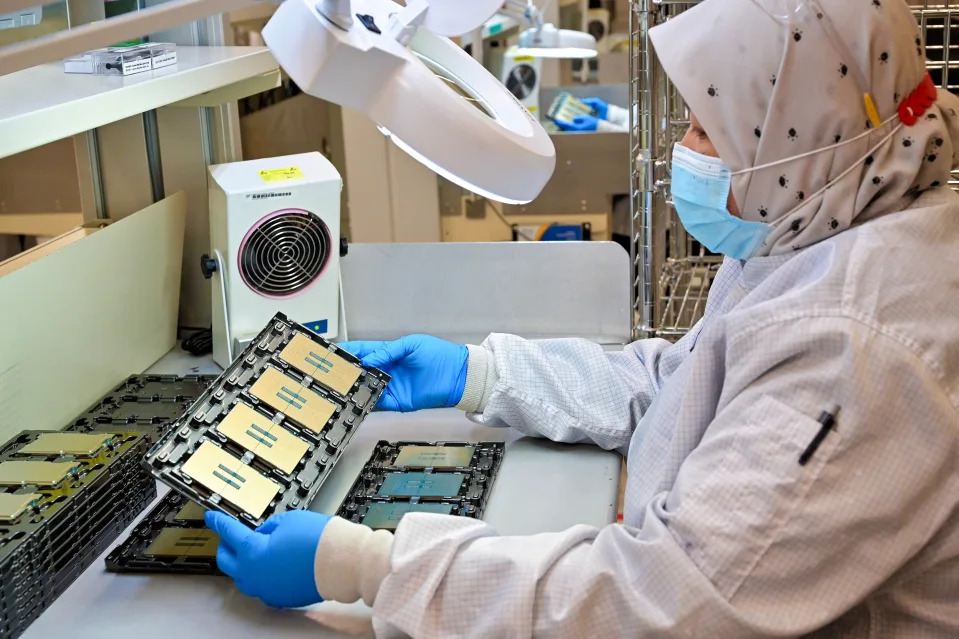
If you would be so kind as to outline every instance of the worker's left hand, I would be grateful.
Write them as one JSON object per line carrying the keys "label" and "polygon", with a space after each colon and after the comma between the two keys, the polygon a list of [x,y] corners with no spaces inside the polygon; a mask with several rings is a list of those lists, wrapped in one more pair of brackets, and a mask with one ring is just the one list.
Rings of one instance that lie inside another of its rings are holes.
{"label": "worker's left hand", "polygon": [[302,607],[322,601],[315,582],[314,565],[316,550],[321,536],[331,516],[309,511],[297,510],[275,514],[254,531],[230,516],[216,511],[206,511],[204,523],[220,537],[216,563],[222,572],[234,579],[237,588],[248,596],[258,598],[269,606],[280,608]]}
{"label": "worker's left hand", "polygon": [[600,120],[597,117],[589,115],[580,115],[573,118],[572,122],[558,120],[554,121],[561,130],[575,132],[583,132],[596,131]]}
{"label": "worker's left hand", "polygon": [[609,110],[609,104],[600,98],[594,97],[588,97],[581,100],[581,101],[588,106],[593,109],[594,115],[600,119],[606,120]]}

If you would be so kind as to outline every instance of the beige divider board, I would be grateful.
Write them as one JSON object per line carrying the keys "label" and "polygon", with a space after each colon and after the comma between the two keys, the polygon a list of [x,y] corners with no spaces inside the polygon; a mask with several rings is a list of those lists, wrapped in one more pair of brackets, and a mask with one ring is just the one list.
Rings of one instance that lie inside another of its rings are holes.
{"label": "beige divider board", "polygon": [[323,385],[345,396],[351,389],[353,385],[360,376],[362,371],[356,366],[335,354],[325,349],[302,334],[297,334],[280,353],[280,358],[292,365],[305,374],[310,376]]}
{"label": "beige divider board", "polygon": [[58,430],[128,375],[145,369],[171,349],[175,341],[186,197],[180,192],[112,224],[38,257],[0,277],[0,378],[0,442],[25,429]]}
{"label": "beige divider board", "polygon": [[319,434],[337,409],[335,405],[294,379],[276,369],[268,367],[250,389],[250,393],[279,411],[294,419]]}

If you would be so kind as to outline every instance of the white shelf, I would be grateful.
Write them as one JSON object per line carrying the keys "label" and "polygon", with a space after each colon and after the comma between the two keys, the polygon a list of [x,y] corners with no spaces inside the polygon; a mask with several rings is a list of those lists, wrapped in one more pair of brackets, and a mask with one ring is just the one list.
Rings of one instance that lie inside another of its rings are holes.
{"label": "white shelf", "polygon": [[178,61],[177,66],[124,77],[65,74],[60,63],[47,64],[0,77],[0,157],[5,157],[135,115],[224,87],[252,79],[254,88],[264,74],[277,73],[278,65],[266,47],[177,47]]}

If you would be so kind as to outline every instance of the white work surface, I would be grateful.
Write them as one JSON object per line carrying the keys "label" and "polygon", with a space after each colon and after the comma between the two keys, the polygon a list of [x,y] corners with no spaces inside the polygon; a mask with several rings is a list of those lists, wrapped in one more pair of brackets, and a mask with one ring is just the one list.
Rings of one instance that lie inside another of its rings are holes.
{"label": "white work surface", "polygon": [[[585,445],[566,445],[519,436],[511,429],[496,429],[474,424],[458,411],[448,409],[409,414],[373,413],[362,423],[312,505],[313,510],[334,513],[378,440],[506,441],[507,449],[483,518],[502,534],[527,534],[562,530],[580,522],[601,527],[616,520],[621,458],[618,454]],[[370,609],[362,604],[345,605],[326,602],[310,608],[309,616],[322,618],[324,626],[300,611],[273,610],[240,594],[228,578],[178,575],[131,575],[104,572],[104,553],[28,629],[22,639],[45,639],[75,635],[81,619],[88,635],[100,639],[167,639],[258,638],[371,636]],[[209,359],[194,358],[177,349],[147,372],[178,374],[219,372]],[[133,525],[119,537],[118,542],[127,537]],[[168,490],[161,486],[161,497]]]}

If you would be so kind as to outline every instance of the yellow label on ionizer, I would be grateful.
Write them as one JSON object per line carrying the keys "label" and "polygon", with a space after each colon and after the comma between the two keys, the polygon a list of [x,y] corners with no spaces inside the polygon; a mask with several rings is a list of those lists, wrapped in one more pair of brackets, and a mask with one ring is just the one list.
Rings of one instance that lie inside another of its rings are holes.
{"label": "yellow label on ionizer", "polygon": [[259,175],[263,181],[269,183],[286,181],[298,179],[304,179],[304,175],[298,167],[287,167],[277,169],[263,170],[259,171]]}

